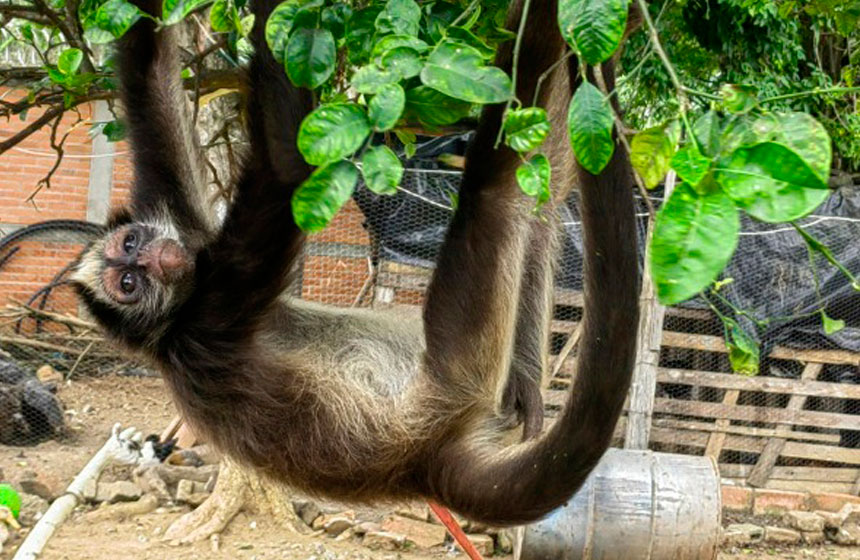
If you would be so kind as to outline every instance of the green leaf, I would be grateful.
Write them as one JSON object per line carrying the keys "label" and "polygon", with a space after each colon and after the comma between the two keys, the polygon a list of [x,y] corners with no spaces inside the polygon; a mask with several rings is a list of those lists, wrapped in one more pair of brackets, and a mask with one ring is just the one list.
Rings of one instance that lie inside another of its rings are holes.
{"label": "green leaf", "polygon": [[660,302],[665,305],[673,305],[694,296],[714,280],[728,262],[736,247],[740,225],[738,213],[732,200],[720,189],[712,189],[703,195],[685,183],[680,183],[657,214],[649,256],[651,270]]}
{"label": "green leaf", "polygon": [[271,13],[265,25],[265,39],[276,61],[281,64],[284,64],[286,55],[287,45],[295,17],[302,4],[302,0],[288,0],[279,4]]}
{"label": "green leaf", "polygon": [[256,16],[252,13],[253,14],[248,14],[241,18],[239,21],[238,29],[241,36],[245,38],[249,36],[253,28]]}
{"label": "green leaf", "polygon": [[400,77],[400,79],[407,79],[418,75],[423,67],[423,63],[420,59],[418,52],[408,47],[399,47],[388,50],[381,58],[381,65],[387,70],[392,72]]}
{"label": "green leaf", "polygon": [[805,113],[793,112],[789,113],[778,113],[757,119],[753,125],[757,135],[761,141],[772,141],[785,145],[803,159],[822,180],[826,182],[829,178],[832,158],[832,151],[830,138],[824,126],[811,116]]}
{"label": "green leaf", "polygon": [[722,124],[719,115],[712,110],[699,117],[693,125],[693,133],[699,145],[701,153],[708,157],[715,157],[720,151],[720,140],[722,129]]}
{"label": "green leaf", "polygon": [[729,358],[732,369],[735,373],[751,376],[759,373],[760,353],[759,346],[753,338],[735,321],[729,318],[723,318],[724,327],[726,331],[725,335],[726,345],[729,350]]}
{"label": "green leaf", "polygon": [[696,188],[709,171],[711,164],[711,160],[700,153],[695,144],[690,142],[677,151],[672,158],[670,164],[682,181],[686,182],[694,188]]}
{"label": "green leaf", "polygon": [[541,145],[549,134],[551,126],[545,110],[539,107],[531,107],[522,109],[508,111],[504,123],[505,143],[517,152],[527,152],[535,149]]}
{"label": "green leaf", "polygon": [[821,311],[822,323],[826,335],[830,335],[834,334],[844,329],[845,325],[845,321],[840,319],[834,319],[830,317],[823,310]]}
{"label": "green leaf", "polygon": [[664,178],[670,167],[670,161],[677,146],[680,134],[680,126],[678,121],[672,121],[667,125],[654,127],[638,132],[631,141],[631,152],[630,156],[631,164],[643,180],[646,187],[653,190]]}
{"label": "green leaf", "polygon": [[612,136],[614,117],[609,103],[605,96],[591,83],[584,81],[577,89],[570,103],[568,117],[568,128],[572,147],[576,158],[584,169],[595,175],[600,173],[609,162],[613,154],[615,146]]}
{"label": "green leaf", "polygon": [[362,175],[367,186],[372,191],[381,195],[395,195],[403,174],[403,165],[393,151],[388,146],[380,145],[371,148],[367,151],[362,159]]}
{"label": "green leaf", "polygon": [[719,91],[722,101],[722,106],[729,112],[737,114],[742,114],[748,112],[758,105],[758,101],[755,94],[755,88],[746,85],[728,84],[724,84]]}
{"label": "green leaf", "polygon": [[108,32],[115,38],[121,38],[144,14],[134,5],[125,0],[109,0],[98,8],[94,18],[95,25],[100,29]]}
{"label": "green leaf", "polygon": [[348,201],[358,180],[358,171],[353,163],[341,160],[316,170],[294,192],[291,202],[293,214],[297,224],[303,231],[310,232],[320,231],[326,227],[344,204]]}
{"label": "green leaf", "polygon": [[321,23],[322,27],[329,30],[336,39],[344,37],[346,29],[346,23],[352,14],[352,9],[349,5],[342,3],[337,3],[323,8],[321,15]]}
{"label": "green leaf", "polygon": [[287,75],[295,86],[313,89],[325,83],[334,71],[336,59],[336,49],[334,37],[330,31],[322,29],[309,29],[305,28],[294,32],[287,45],[286,64]]}
{"label": "green leaf", "polygon": [[125,125],[122,120],[113,120],[105,124],[102,129],[102,132],[109,142],[117,142],[125,139],[127,132]]}
{"label": "green leaf", "polygon": [[558,6],[558,22],[562,35],[571,47],[589,64],[597,64],[610,58],[620,44],[626,26],[628,6],[628,0],[560,0]]}
{"label": "green leaf", "polygon": [[405,109],[406,95],[402,87],[398,84],[390,84],[382,87],[379,91],[368,103],[368,118],[373,129],[377,131],[384,131],[389,130],[394,127]]}
{"label": "green leaf", "polygon": [[484,66],[480,52],[463,44],[450,41],[443,41],[433,50],[420,74],[422,83],[451,97],[474,103],[487,104],[504,102],[511,97],[511,81],[507,74],[499,68]]}
{"label": "green leaf", "polygon": [[347,21],[346,28],[346,42],[348,54],[348,58],[351,63],[357,65],[370,59],[370,53],[375,41],[376,28],[375,27],[375,21],[380,11],[378,7],[370,7],[353,13],[352,17]]}
{"label": "green leaf", "polygon": [[484,59],[491,60],[495,55],[495,50],[465,27],[451,27],[447,29],[447,38],[474,48],[481,54]]}
{"label": "green leaf", "polygon": [[548,159],[542,154],[537,154],[519,166],[516,171],[516,179],[522,191],[527,195],[537,199],[536,206],[540,206],[549,200],[550,194],[551,167]]}
{"label": "green leaf", "polygon": [[422,123],[431,127],[442,126],[455,123],[468,114],[471,107],[470,104],[448,96],[438,91],[425,86],[419,86],[406,91],[406,112],[414,117]]}
{"label": "green leaf", "polygon": [[83,53],[80,49],[74,48],[69,48],[62,52],[58,58],[57,67],[59,71],[66,75],[71,75],[76,73],[83,59]]}
{"label": "green leaf", "polygon": [[748,147],[741,147],[720,162],[716,177],[721,186],[734,201],[752,216],[765,222],[783,222],[797,219],[812,211],[830,195],[826,184],[798,155],[783,145],[771,142],[767,142]]}
{"label": "green leaf", "polygon": [[430,49],[428,44],[416,37],[405,35],[389,35],[379,40],[373,47],[372,56],[377,57],[381,56],[390,50],[402,47],[407,47],[419,53],[423,53]]}
{"label": "green leaf", "polygon": [[398,82],[400,78],[396,73],[380,69],[372,64],[370,64],[357,69],[353,75],[350,83],[354,89],[360,93],[369,94],[377,93],[384,86]]}
{"label": "green leaf", "polygon": [[229,32],[233,31],[237,28],[238,20],[238,11],[234,3],[230,0],[215,0],[210,10],[210,24],[213,30],[219,32]]}
{"label": "green leaf", "polygon": [[183,19],[194,10],[212,1],[213,0],[164,0],[162,6],[162,20],[164,25],[171,25],[177,23]]}
{"label": "green leaf", "polygon": [[327,104],[319,107],[310,113],[303,121],[299,130],[297,145],[305,160],[312,165],[324,165],[351,155],[361,146],[371,131],[369,123],[361,107],[354,104]]}
{"label": "green leaf", "polygon": [[414,36],[418,35],[421,16],[421,10],[417,3],[413,0],[388,0],[376,19],[376,29],[381,34],[400,34]]}

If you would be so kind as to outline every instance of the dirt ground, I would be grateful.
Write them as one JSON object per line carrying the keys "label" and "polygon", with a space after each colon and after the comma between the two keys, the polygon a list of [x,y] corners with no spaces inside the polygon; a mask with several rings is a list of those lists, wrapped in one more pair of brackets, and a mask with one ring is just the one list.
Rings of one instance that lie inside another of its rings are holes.
{"label": "dirt ground", "polygon": [[[48,560],[114,560],[137,559],[189,560],[193,559],[382,560],[420,560],[454,557],[449,551],[423,552],[418,551],[384,552],[370,551],[359,543],[291,532],[275,526],[264,518],[240,514],[220,537],[217,552],[209,540],[190,546],[171,546],[161,539],[161,535],[175,518],[186,512],[187,508],[161,508],[155,512],[123,521],[109,520],[93,520],[90,507],[81,507],[58,530],[41,558]],[[60,387],[59,395],[66,408],[71,434],[66,440],[46,442],[34,447],[0,447],[0,466],[7,480],[18,481],[27,471],[33,471],[52,488],[63,489],[103,443],[115,421],[134,426],[146,433],[159,433],[174,415],[174,409],[166,395],[161,381],[155,378],[105,377],[71,382]],[[783,549],[762,548],[722,551],[718,560],[753,560],[773,558],[831,560],[860,560],[860,547],[852,548],[826,546]],[[0,560],[9,560],[21,539],[13,538],[0,555]]]}

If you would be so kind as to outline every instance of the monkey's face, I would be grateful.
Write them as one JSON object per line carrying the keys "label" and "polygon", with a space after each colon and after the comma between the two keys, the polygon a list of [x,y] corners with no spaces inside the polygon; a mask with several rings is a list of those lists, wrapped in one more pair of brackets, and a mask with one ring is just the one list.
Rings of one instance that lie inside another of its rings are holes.
{"label": "monkey's face", "polygon": [[192,256],[178,239],[173,228],[137,222],[114,226],[105,236],[91,244],[82,255],[71,277],[89,311],[105,327],[120,338],[130,342],[142,342],[157,330],[164,328],[163,320],[186,296],[193,281],[194,263]]}

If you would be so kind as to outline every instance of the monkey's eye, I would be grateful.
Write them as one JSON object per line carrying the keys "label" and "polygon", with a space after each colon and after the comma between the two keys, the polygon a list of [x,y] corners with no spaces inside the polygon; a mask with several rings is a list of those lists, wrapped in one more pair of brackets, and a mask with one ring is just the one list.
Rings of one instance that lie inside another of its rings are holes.
{"label": "monkey's eye", "polygon": [[130,253],[136,248],[138,240],[136,234],[130,233],[126,235],[123,241],[123,248],[126,253]]}
{"label": "monkey's eye", "polygon": [[122,292],[128,295],[133,294],[137,287],[137,279],[136,275],[132,272],[125,272],[122,276],[120,280],[120,288]]}

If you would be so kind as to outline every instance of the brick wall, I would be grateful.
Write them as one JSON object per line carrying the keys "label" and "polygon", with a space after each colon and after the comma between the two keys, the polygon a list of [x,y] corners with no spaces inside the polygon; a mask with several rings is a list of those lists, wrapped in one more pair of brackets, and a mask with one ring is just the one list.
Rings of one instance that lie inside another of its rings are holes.
{"label": "brick wall", "polygon": [[[27,200],[56,161],[50,146],[50,127],[43,128],[16,147],[0,156],[0,221],[5,233],[17,227],[52,219],[69,219],[86,220],[92,147],[90,135],[92,107],[81,107],[83,121],[78,124],[76,114],[66,115],[58,130],[58,136],[70,132],[64,147],[65,156],[53,177],[51,189],[42,189],[31,203]],[[316,247],[304,260],[302,297],[342,305],[352,305],[369,276],[367,260],[360,255],[367,253],[368,237],[362,226],[363,217],[355,204],[350,202],[327,230],[310,238],[310,243]],[[25,301],[54,278],[56,274],[80,252],[82,245],[78,242],[53,239],[49,241],[29,241],[21,244],[19,250],[0,270],[0,307],[11,299]],[[113,181],[109,196],[111,207],[128,200],[132,171],[126,143],[116,143],[114,147]],[[38,117],[40,113],[34,110],[23,120],[0,121],[0,140],[7,139]],[[60,288],[50,299],[48,308],[60,311],[70,311],[76,309],[74,296]],[[22,93],[0,89],[0,96],[7,100],[17,99]]]}

